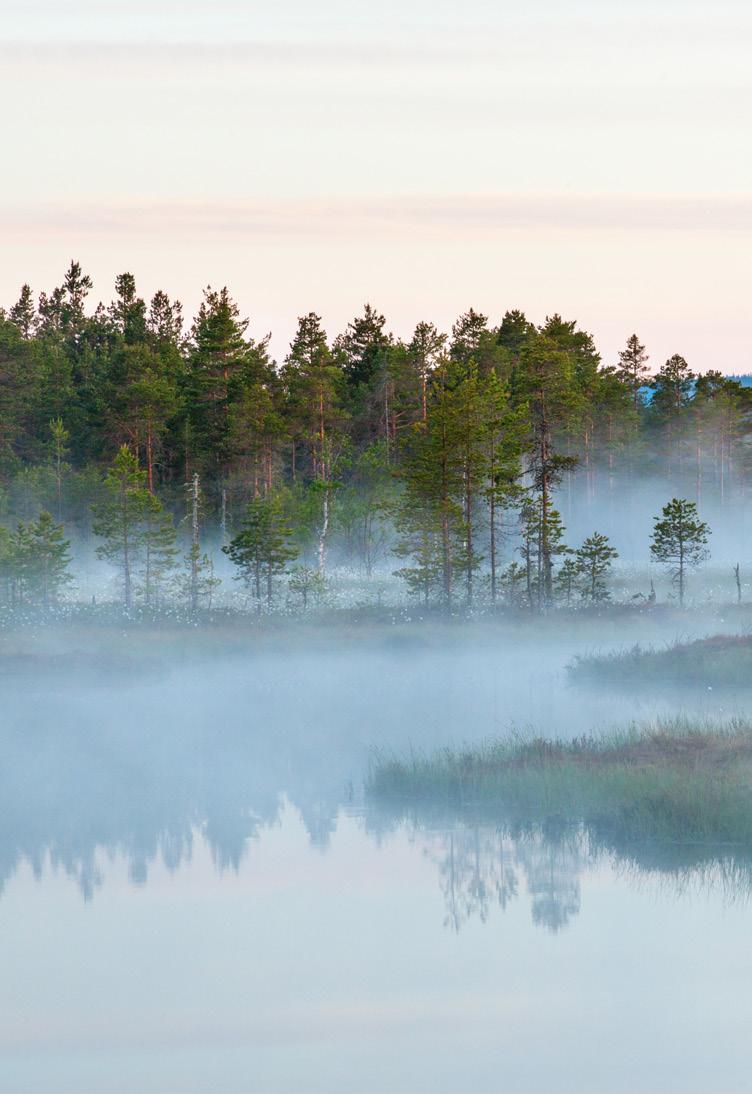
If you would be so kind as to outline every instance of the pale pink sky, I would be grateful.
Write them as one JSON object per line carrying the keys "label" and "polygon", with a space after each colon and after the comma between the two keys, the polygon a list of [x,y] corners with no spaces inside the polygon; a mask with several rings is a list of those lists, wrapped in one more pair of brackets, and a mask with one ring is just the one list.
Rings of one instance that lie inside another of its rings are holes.
{"label": "pale pink sky", "polygon": [[70,257],[78,257],[95,279],[95,296],[109,298],[116,273],[131,269],[145,294],[160,286],[194,310],[204,283],[228,284],[258,335],[272,329],[274,351],[281,357],[299,313],[316,308],[333,335],[369,300],[385,312],[395,333],[407,335],[420,318],[446,327],[471,304],[497,320],[506,308],[521,307],[536,321],[556,310],[592,329],[607,361],[636,328],[656,363],[681,351],[695,368],[751,369],[748,298],[752,261],[752,154],[748,137],[752,11],[746,3],[613,2],[534,0],[524,6],[504,0],[384,0],[379,4],[338,0],[117,2],[5,0],[0,45],[5,154],[0,183],[0,302],[11,303],[24,279],[37,290],[57,284]]}

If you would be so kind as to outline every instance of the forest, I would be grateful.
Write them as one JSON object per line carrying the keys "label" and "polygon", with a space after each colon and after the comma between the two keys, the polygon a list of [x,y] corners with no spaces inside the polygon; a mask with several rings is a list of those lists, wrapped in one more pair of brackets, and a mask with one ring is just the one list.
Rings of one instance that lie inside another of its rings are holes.
{"label": "forest", "polygon": [[272,360],[268,335],[256,337],[227,288],[207,288],[195,319],[186,321],[180,303],[161,291],[144,300],[130,272],[116,277],[113,301],[94,305],[92,280],[74,260],[57,288],[37,294],[25,283],[16,302],[0,311],[0,590],[5,606],[59,604],[76,588],[75,556],[107,568],[114,600],[128,609],[182,604],[195,612],[221,599],[218,561],[238,577],[250,603],[265,610],[283,602],[305,608],[323,595],[332,569],[345,564],[368,580],[376,573],[396,575],[407,595],[441,610],[493,605],[536,611],[608,600],[610,568],[618,556],[607,527],[595,526],[581,542],[567,542],[568,514],[577,503],[598,518],[624,510],[643,481],[656,480],[666,486],[645,556],[666,569],[683,603],[686,574],[708,556],[711,529],[699,516],[709,508],[727,519],[745,496],[752,473],[752,388],[716,370],[697,375],[679,353],[657,365],[636,333],[627,338],[616,362],[603,361],[588,331],[554,313],[538,326],[518,310],[507,310],[497,322],[470,308],[445,333],[421,319],[408,341],[390,334],[386,318],[370,304],[333,338],[314,311],[302,316],[284,361]]}

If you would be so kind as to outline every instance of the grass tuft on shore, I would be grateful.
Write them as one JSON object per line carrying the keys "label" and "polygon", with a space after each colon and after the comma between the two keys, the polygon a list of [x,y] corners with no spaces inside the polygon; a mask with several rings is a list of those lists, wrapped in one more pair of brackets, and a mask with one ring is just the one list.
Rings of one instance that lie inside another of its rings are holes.
{"label": "grass tuft on shore", "polygon": [[370,772],[366,789],[370,802],[401,814],[426,816],[432,812],[470,813],[511,827],[538,826],[548,829],[586,827],[602,839],[706,841],[752,844],[752,724],[737,720],[721,727],[678,720],[642,729],[633,726],[623,732],[566,742],[539,738],[493,741],[476,748],[442,751],[430,757],[377,757]]}
{"label": "grass tuft on shore", "polygon": [[637,645],[629,649],[576,657],[568,669],[569,678],[576,683],[603,683],[609,686],[662,685],[748,687],[752,685],[752,637],[746,635],[740,636],[718,635],[689,642],[676,642],[661,650]]}

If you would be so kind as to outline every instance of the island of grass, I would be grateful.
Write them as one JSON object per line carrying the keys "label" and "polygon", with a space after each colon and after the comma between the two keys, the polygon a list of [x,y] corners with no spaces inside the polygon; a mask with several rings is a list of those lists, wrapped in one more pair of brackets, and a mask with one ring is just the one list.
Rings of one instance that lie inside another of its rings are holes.
{"label": "island of grass", "polygon": [[610,686],[661,685],[747,687],[752,686],[752,636],[719,635],[689,642],[677,642],[662,649],[637,645],[629,649],[600,654],[576,657],[568,670],[569,678],[576,683],[602,683]]}
{"label": "island of grass", "polygon": [[428,758],[379,758],[372,766],[366,789],[371,805],[422,822],[458,817],[502,825],[507,828],[539,827],[548,831],[583,830],[610,846],[644,840],[752,845],[752,723],[734,721],[721,728],[677,722],[600,737],[565,742],[543,739],[514,739],[456,751],[448,749]]}

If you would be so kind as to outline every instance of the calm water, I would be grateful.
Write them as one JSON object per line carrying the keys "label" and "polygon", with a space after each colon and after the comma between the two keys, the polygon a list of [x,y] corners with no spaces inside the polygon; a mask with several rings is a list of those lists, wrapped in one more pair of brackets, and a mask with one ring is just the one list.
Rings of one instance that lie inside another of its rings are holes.
{"label": "calm water", "polygon": [[[749,1090],[748,1032],[752,1021],[752,913],[747,873],[724,851],[697,867],[650,848],[628,859],[590,849],[586,836],[561,842],[454,825],[410,826],[363,808],[360,789],[372,746],[421,748],[503,732],[513,723],[566,733],[669,710],[670,700],[573,694],[560,675],[569,647],[479,645],[475,647],[298,652],[182,669],[139,681],[5,680],[0,752],[0,1090],[10,1092],[185,1094],[401,1092],[738,1092]],[[717,713],[713,698],[700,697],[702,711]]]}

